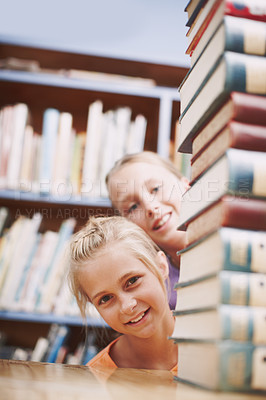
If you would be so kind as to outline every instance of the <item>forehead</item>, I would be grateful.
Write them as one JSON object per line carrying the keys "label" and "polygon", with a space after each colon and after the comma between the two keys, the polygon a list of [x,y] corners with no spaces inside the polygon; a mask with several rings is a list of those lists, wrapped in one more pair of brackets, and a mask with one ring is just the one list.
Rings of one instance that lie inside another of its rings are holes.
{"label": "forehead", "polygon": [[110,196],[113,201],[120,201],[126,198],[131,197],[144,187],[151,185],[155,183],[162,183],[166,178],[171,177],[175,179],[175,176],[163,166],[143,162],[137,163],[127,164],[123,166],[117,171],[113,174],[110,180],[109,185]]}

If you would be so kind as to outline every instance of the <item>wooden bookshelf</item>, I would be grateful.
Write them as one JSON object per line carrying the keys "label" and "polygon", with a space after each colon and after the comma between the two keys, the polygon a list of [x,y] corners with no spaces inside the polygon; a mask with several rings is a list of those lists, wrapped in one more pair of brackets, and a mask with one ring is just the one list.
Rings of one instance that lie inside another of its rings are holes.
{"label": "wooden bookshelf", "polygon": [[[104,107],[104,111],[126,106],[132,110],[132,118],[141,113],[147,120],[147,125],[144,149],[155,151],[165,157],[169,156],[169,142],[173,139],[175,123],[179,115],[179,95],[177,89],[188,69],[182,67],[177,67],[95,56],[68,51],[41,43],[17,40],[4,37],[0,37],[0,60],[11,58],[22,60],[33,60],[38,62],[40,68],[36,71],[6,68],[0,69],[0,109],[8,104],[25,103],[29,107],[34,128],[37,132],[41,134],[43,114],[45,109],[53,107],[61,111],[72,113],[76,131],[86,131],[88,112],[88,106],[96,100],[102,100]],[[12,216],[19,214],[28,216],[34,212],[40,212],[43,216],[41,232],[50,229],[56,232],[64,219],[74,217],[77,221],[76,229],[85,224],[90,213],[111,215],[113,211],[110,202],[107,198],[92,198],[79,196],[63,197],[16,190],[0,190],[0,207],[8,207]],[[30,313],[28,314],[4,310],[0,312],[1,329],[9,335],[16,326],[25,338],[29,332],[36,332],[26,344],[33,346],[37,336],[45,334],[52,323],[64,324],[75,328],[75,332],[82,331],[82,321],[77,317]],[[155,84],[151,86],[113,81],[105,81],[70,77],[61,71],[74,70],[87,71],[153,80]],[[102,330],[101,323],[95,319],[88,319],[88,325]],[[11,334],[12,345],[21,345],[17,335]]]}

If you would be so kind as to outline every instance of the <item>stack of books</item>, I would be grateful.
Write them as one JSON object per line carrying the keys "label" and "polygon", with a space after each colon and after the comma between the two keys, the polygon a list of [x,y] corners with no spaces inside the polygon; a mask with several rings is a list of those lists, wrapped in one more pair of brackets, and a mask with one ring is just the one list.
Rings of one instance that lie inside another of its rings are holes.
{"label": "stack of books", "polygon": [[259,0],[232,1],[228,0],[192,0],[187,4],[188,22],[188,52],[191,57],[191,67],[180,88],[181,104],[181,115],[179,121],[178,151],[192,154],[190,187],[182,198],[179,228],[187,231],[188,246],[180,252],[180,279],[176,287],[177,292],[176,321],[172,338],[178,342],[178,374],[177,379],[212,389],[243,391],[266,391],[266,179],[266,2]]}

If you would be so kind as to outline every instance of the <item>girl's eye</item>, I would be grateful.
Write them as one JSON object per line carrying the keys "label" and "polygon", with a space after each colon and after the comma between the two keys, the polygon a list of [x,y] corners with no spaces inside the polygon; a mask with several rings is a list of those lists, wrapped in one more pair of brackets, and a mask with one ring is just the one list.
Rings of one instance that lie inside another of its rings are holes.
{"label": "girl's eye", "polygon": [[159,191],[161,186],[162,185],[158,185],[153,188],[152,189],[152,193],[155,193]]}
{"label": "girl's eye", "polygon": [[138,205],[136,202],[135,204],[131,205],[128,210],[127,213],[129,214],[133,212],[133,211],[137,209]]}
{"label": "girl's eye", "polygon": [[111,298],[111,296],[110,295],[106,295],[102,297],[101,297],[98,303],[99,305],[104,304],[106,304]]}
{"label": "girl's eye", "polygon": [[135,276],[131,278],[127,281],[127,282],[126,286],[128,287],[133,285],[133,284],[137,282],[137,280],[141,277],[139,276]]}

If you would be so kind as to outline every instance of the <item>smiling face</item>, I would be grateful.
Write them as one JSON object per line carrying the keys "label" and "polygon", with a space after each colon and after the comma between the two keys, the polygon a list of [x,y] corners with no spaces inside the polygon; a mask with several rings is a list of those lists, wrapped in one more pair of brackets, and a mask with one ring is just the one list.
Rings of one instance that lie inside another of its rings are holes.
{"label": "smiling face", "polygon": [[164,250],[168,253],[182,249],[185,245],[186,236],[185,232],[177,231],[181,202],[181,197],[187,187],[187,183],[185,179],[179,179],[172,173],[162,166],[150,164],[145,162],[138,162],[125,164],[111,176],[108,184],[110,197],[114,205],[122,215],[131,220],[139,226]]}
{"label": "smiling face", "polygon": [[[125,245],[116,243],[109,246],[94,260],[88,261],[79,272],[79,281],[82,288],[108,325],[118,332],[144,338],[148,338],[153,336],[164,319],[169,317],[170,310],[168,306],[167,298],[164,290],[159,280],[154,273],[146,267],[143,263],[130,253]],[[162,272],[163,279],[167,277],[168,267],[167,262],[163,253],[159,251],[158,258],[158,265]]]}

